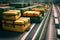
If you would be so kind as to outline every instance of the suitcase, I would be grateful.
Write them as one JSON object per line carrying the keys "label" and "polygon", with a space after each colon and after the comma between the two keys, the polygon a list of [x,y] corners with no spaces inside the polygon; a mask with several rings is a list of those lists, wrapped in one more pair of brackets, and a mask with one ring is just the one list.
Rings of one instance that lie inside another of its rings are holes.
{"label": "suitcase", "polygon": [[34,11],[26,11],[26,13],[25,11],[23,15],[26,16],[38,16],[36,17],[40,16],[40,12]]}
{"label": "suitcase", "polygon": [[14,31],[19,32],[23,32],[28,28],[30,27],[30,18],[26,17],[21,17],[21,18],[15,21],[8,21],[4,20],[6,21],[2,20],[3,26],[2,24],[3,27],[2,28],[6,30]]}
{"label": "suitcase", "polygon": [[3,19],[8,20],[16,20],[20,18],[21,14],[20,12],[16,11],[10,11],[12,10],[4,12],[3,13]]}
{"label": "suitcase", "polygon": [[39,12],[44,11],[45,11],[45,8],[32,8],[33,11],[41,11]]}
{"label": "suitcase", "polygon": [[28,27],[29,29],[30,23],[29,23],[21,26],[16,25],[14,28],[13,26],[9,24],[10,25],[6,24],[8,25],[2,24],[3,26],[1,27],[5,30],[17,32],[24,32]]}
{"label": "suitcase", "polygon": [[[19,18],[19,19],[14,21],[6,20],[2,20],[2,23],[14,24],[13,23],[17,24],[17,22],[20,24],[21,24],[21,21],[23,21],[22,23],[23,25],[25,21],[25,23],[30,22],[30,18],[28,17],[23,17]],[[19,23],[19,22],[20,22],[20,23]]]}
{"label": "suitcase", "polygon": [[38,17],[30,17],[30,22],[33,23],[40,23],[42,20],[42,14]]}
{"label": "suitcase", "polygon": [[37,11],[41,12],[42,16],[44,16],[44,14],[45,8],[32,8],[33,11]]}

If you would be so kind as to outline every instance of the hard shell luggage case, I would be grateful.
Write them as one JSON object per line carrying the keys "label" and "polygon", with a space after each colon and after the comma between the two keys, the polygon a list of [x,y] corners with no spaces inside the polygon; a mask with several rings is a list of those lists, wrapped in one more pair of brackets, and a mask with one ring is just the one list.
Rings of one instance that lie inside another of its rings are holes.
{"label": "hard shell luggage case", "polygon": [[16,20],[20,18],[21,14],[20,12],[16,11],[10,11],[12,10],[4,12],[3,13],[3,19],[8,20]]}
{"label": "hard shell luggage case", "polygon": [[44,14],[45,8],[32,8],[33,11],[37,11],[41,12],[42,16],[44,16]]}
{"label": "hard shell luggage case", "polygon": [[25,11],[23,15],[26,16],[40,16],[40,12],[34,11],[26,11],[26,13]]}
{"label": "hard shell luggage case", "polygon": [[38,16],[40,17],[30,17],[30,22],[33,23],[40,23],[42,20],[42,15]]}
{"label": "hard shell luggage case", "polygon": [[30,18],[26,17],[21,17],[21,18],[15,21],[6,21],[2,20],[3,26],[2,24],[3,27],[2,28],[6,30],[14,31],[19,32],[23,32],[28,28],[30,27]]}
{"label": "hard shell luggage case", "polygon": [[6,24],[8,25],[2,24],[2,28],[5,30],[17,32],[23,32],[28,28],[30,27],[30,23],[26,24],[21,26],[17,25],[15,27],[9,24],[10,25]]}

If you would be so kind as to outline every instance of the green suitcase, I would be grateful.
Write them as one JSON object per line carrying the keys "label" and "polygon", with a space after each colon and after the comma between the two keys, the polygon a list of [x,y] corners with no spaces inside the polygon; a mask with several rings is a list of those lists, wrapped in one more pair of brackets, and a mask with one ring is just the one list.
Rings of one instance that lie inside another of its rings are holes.
{"label": "green suitcase", "polygon": [[33,23],[40,23],[42,20],[42,15],[38,16],[40,17],[30,17],[30,22]]}

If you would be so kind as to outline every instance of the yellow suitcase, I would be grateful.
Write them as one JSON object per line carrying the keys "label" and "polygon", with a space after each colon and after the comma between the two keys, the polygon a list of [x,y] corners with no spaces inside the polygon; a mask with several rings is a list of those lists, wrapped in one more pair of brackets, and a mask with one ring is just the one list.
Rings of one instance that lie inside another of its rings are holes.
{"label": "yellow suitcase", "polygon": [[5,24],[1,24],[4,26],[1,27],[5,30],[12,31],[19,32],[23,32],[28,28],[30,27],[30,23],[20,26],[17,25],[14,27],[11,25],[6,26]]}
{"label": "yellow suitcase", "polygon": [[40,16],[40,12],[35,11],[34,17],[35,16]]}
{"label": "yellow suitcase", "polygon": [[35,12],[30,11],[26,11],[26,13],[25,11],[23,15],[26,16],[33,16],[33,13]]}
{"label": "yellow suitcase", "polygon": [[10,20],[15,20],[19,19],[19,18],[21,15],[21,13],[17,11],[13,10],[15,11],[10,11],[12,10],[4,12],[3,13],[3,19]]}
{"label": "yellow suitcase", "polygon": [[26,29],[30,27],[30,18],[26,17],[21,17],[21,18],[15,21],[3,21],[5,20],[2,21],[3,25],[2,24],[3,28],[3,29],[8,30],[19,32],[24,32]]}
{"label": "yellow suitcase", "polygon": [[15,21],[6,20],[2,20],[2,23],[13,24],[13,23],[16,24],[24,24],[28,22],[30,22],[30,18],[28,17],[22,17],[17,20]]}
{"label": "yellow suitcase", "polygon": [[45,11],[45,8],[32,8],[33,11],[41,11],[39,12],[44,11]]}
{"label": "yellow suitcase", "polygon": [[40,16],[40,12],[34,11],[28,11],[24,12],[23,16]]}

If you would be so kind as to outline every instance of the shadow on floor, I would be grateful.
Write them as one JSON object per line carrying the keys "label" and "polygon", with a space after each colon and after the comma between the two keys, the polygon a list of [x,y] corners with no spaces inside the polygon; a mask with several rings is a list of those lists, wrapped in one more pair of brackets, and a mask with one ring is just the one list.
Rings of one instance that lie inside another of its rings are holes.
{"label": "shadow on floor", "polygon": [[12,38],[20,36],[22,34],[24,33],[13,32],[9,31],[7,31],[3,30],[0,26],[0,38]]}

